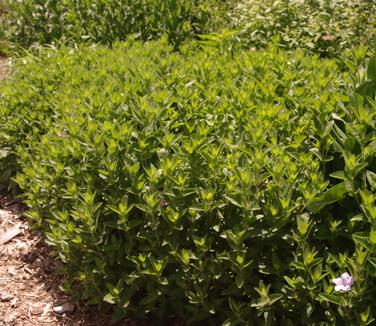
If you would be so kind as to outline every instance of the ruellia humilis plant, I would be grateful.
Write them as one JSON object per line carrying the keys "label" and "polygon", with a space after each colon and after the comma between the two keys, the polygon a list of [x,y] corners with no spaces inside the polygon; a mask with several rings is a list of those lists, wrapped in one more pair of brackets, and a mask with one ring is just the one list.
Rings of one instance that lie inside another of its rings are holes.
{"label": "ruellia humilis plant", "polygon": [[375,98],[355,93],[362,84],[374,80],[374,65],[364,74],[365,49],[357,49],[343,58],[347,68],[345,72],[340,71],[335,61],[320,59],[300,51],[288,54],[271,45],[264,51],[230,51],[193,42],[182,47],[178,54],[164,40],[144,44],[131,40],[114,45],[112,50],[101,46],[77,49],[44,50],[16,63],[12,77],[1,84],[0,113],[2,157],[0,161],[3,172],[11,167],[18,172],[13,179],[22,190],[34,226],[43,232],[56,257],[64,262],[64,289],[76,298],[83,298],[94,304],[112,303],[115,321],[125,315],[141,317],[153,314],[163,318],[174,314],[193,324],[234,325],[295,325],[372,324],[375,313],[376,232],[375,187]]}

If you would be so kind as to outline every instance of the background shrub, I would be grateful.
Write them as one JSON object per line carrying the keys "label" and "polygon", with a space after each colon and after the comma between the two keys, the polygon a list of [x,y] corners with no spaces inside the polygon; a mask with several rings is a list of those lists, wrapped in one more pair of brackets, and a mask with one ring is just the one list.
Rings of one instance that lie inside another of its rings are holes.
{"label": "background shrub", "polygon": [[115,41],[124,40],[131,34],[135,34],[138,39],[147,40],[166,34],[170,43],[177,48],[182,42],[203,34],[233,30],[237,32],[235,37],[243,47],[265,47],[274,36],[280,37],[280,45],[287,49],[305,48],[322,56],[337,56],[346,49],[361,45],[370,46],[375,35],[376,25],[376,5],[374,1],[364,0],[338,0],[334,1],[320,0],[243,0],[239,1],[225,0],[103,0],[86,1],[75,0],[8,0],[10,9],[4,20],[4,27],[6,36],[14,47],[18,48],[44,44],[59,44],[100,43],[110,45]]}
{"label": "background shrub", "polygon": [[[367,77],[359,67],[366,53],[362,48],[344,58],[348,70],[341,75],[335,62],[305,55],[300,50],[288,55],[271,46],[265,51],[229,52],[193,44],[184,46],[178,55],[163,41],[143,44],[131,40],[114,45],[113,50],[103,47],[75,49],[42,50],[42,55],[19,60],[12,78],[1,84],[0,113],[0,144],[5,153],[0,162],[3,168],[16,161],[19,170],[15,180],[24,192],[29,208],[28,215],[45,234],[56,255],[65,262],[65,289],[73,295],[96,303],[107,302],[114,305],[117,319],[125,313],[140,316],[150,313],[181,315],[188,321],[230,325],[261,324],[371,324],[375,313],[375,175],[375,100],[349,96]],[[347,271],[356,279],[352,290],[345,293],[334,292],[332,279]],[[374,66],[368,70],[368,78],[374,80]]]}
{"label": "background shrub", "polygon": [[211,17],[216,11],[216,7],[221,0],[184,0],[180,1],[172,0],[96,0],[92,1],[72,0],[15,0],[10,2],[10,11],[7,21],[7,27],[10,40],[15,44],[27,48],[34,44],[46,44],[57,43],[74,44],[84,42],[111,44],[114,40],[125,40],[129,34],[137,34],[143,41],[166,33],[170,42],[177,45],[186,39],[194,36],[198,33],[207,33],[213,28]]}
{"label": "background shrub", "polygon": [[372,41],[376,34],[376,2],[367,0],[337,0],[333,1],[323,0],[242,0],[233,3],[229,10],[229,21],[232,27],[240,30],[239,36],[244,44],[253,47],[264,47],[273,36],[280,36],[281,46],[289,49],[300,48],[305,48],[322,56],[337,56],[345,49],[360,45],[367,45],[372,47]]}

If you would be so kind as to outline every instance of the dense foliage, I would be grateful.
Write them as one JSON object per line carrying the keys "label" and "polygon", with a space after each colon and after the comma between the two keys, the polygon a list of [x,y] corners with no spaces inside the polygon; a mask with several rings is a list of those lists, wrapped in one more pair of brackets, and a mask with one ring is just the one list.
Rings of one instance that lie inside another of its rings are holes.
{"label": "dense foliage", "polygon": [[370,46],[376,34],[376,2],[367,0],[257,0],[241,0],[236,3],[229,12],[231,27],[241,30],[239,36],[244,44],[256,47],[264,47],[273,36],[279,36],[283,47],[291,49],[298,48],[305,48],[322,56],[334,56],[340,54],[344,49],[363,44]]}
{"label": "dense foliage", "polygon": [[[43,50],[43,55],[19,60],[12,78],[1,84],[0,115],[1,172],[18,169],[16,181],[24,192],[25,201],[30,207],[28,214],[45,234],[56,255],[65,262],[65,290],[95,303],[108,302],[116,306],[118,318],[124,313],[140,316],[150,313],[181,315],[188,321],[202,321],[225,325],[268,324],[277,322],[287,325],[318,324],[370,324],[375,314],[376,237],[374,195],[376,183],[374,100],[350,96],[367,77],[358,68],[366,53],[361,49],[346,57],[347,72],[341,74],[335,62],[306,56],[300,50],[288,55],[272,46],[265,51],[233,52],[191,44],[175,54],[165,42],[140,43],[130,40],[126,43],[115,44],[113,50],[101,47],[79,49]],[[355,280],[350,292],[335,292],[332,279],[347,271]],[[375,80],[375,63],[368,70],[369,80]]]}
{"label": "dense foliage", "polygon": [[57,43],[74,44],[84,42],[111,44],[114,40],[124,40],[130,34],[137,34],[140,39],[148,39],[167,33],[170,42],[177,45],[186,39],[200,33],[210,32],[212,25],[211,13],[220,0],[98,0],[91,1],[73,0],[14,0],[9,2],[10,11],[6,22],[10,40],[16,44],[25,47],[29,47],[34,44],[46,44]]}
{"label": "dense foliage", "polygon": [[[130,34],[134,34],[139,38],[145,40],[167,35],[170,43],[177,47],[187,39],[196,38],[200,35],[215,32],[219,33],[231,30],[236,31],[236,38],[243,47],[265,47],[273,37],[278,36],[282,47],[289,49],[304,48],[326,57],[337,56],[345,49],[361,45],[370,46],[376,30],[376,1],[362,0],[242,0],[238,1],[228,0],[106,0],[83,1],[79,0],[8,0],[9,9],[8,14],[3,17],[6,35],[15,47],[28,47],[44,44],[78,44],[83,42],[109,44],[119,40],[125,40]],[[1,0],[0,4],[4,4],[6,0]]]}

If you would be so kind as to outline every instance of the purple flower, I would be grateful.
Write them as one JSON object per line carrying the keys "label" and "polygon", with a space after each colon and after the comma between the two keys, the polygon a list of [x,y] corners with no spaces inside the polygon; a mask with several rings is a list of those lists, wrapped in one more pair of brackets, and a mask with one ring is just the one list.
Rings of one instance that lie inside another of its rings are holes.
{"label": "purple flower", "polygon": [[333,279],[333,281],[336,285],[335,286],[335,291],[349,291],[351,288],[354,282],[354,279],[346,272],[342,274],[341,277]]}
{"label": "purple flower", "polygon": [[62,138],[66,138],[69,136],[64,132],[62,132],[57,135]]}

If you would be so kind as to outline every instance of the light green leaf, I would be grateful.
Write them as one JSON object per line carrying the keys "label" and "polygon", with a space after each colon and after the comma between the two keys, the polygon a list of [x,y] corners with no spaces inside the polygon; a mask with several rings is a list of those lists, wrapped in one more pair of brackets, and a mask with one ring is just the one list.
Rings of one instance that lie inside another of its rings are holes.
{"label": "light green leaf", "polygon": [[370,240],[372,244],[376,244],[376,232],[375,230],[371,230],[370,235]]}
{"label": "light green leaf", "polygon": [[342,180],[345,180],[346,178],[343,170],[339,170],[341,171],[337,171],[330,174],[331,177],[334,178]]}
{"label": "light green leaf", "polygon": [[368,170],[366,172],[366,176],[368,181],[371,186],[372,190],[376,190],[376,174]]}
{"label": "light green leaf", "polygon": [[115,304],[115,297],[110,293],[109,293],[105,295],[103,299],[103,301],[107,302],[111,304]]}

